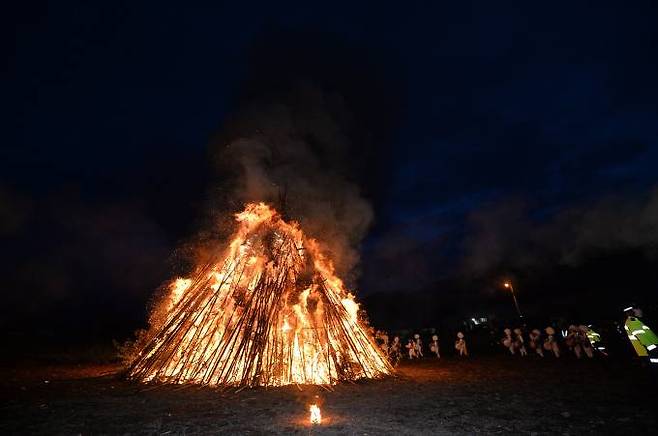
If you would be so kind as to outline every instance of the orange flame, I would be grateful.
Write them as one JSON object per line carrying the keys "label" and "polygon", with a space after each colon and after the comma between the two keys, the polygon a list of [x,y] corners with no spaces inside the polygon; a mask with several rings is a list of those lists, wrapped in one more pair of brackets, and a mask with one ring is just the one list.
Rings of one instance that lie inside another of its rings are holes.
{"label": "orange flame", "polygon": [[310,406],[310,423],[313,424],[320,424],[322,419],[321,414],[320,408],[316,405],[314,404]]}
{"label": "orange flame", "polygon": [[131,376],[146,381],[156,380],[179,383],[221,384],[278,386],[288,384],[332,384],[342,379],[372,378],[390,373],[392,368],[358,317],[359,306],[339,278],[335,276],[332,262],[324,256],[319,242],[304,236],[297,223],[286,223],[275,210],[263,203],[248,204],[243,212],[236,214],[237,229],[220,262],[200,266],[192,277],[177,279],[170,284],[165,317],[156,317],[147,336],[149,340],[135,359],[129,372]]}

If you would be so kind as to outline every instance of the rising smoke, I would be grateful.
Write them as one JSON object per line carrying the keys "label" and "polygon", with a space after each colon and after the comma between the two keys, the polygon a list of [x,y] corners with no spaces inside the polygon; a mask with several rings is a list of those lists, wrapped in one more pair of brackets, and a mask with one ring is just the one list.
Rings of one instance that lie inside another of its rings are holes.
{"label": "rising smoke", "polygon": [[307,83],[297,85],[284,100],[249,102],[229,123],[229,127],[213,146],[213,153],[223,179],[222,184],[230,205],[237,209],[246,203],[262,201],[274,205],[288,218],[299,222],[307,234],[321,241],[333,261],[340,276],[349,278],[358,260],[358,246],[373,219],[373,207],[363,196],[352,175],[355,170],[353,146],[347,136],[349,112],[340,96],[327,94],[316,86]]}
{"label": "rising smoke", "polygon": [[210,198],[215,224],[241,209],[246,202],[265,201],[281,211],[286,219],[298,221],[306,234],[320,241],[333,261],[338,275],[352,288],[358,275],[359,244],[374,220],[373,205],[380,201],[390,183],[391,148],[403,105],[401,82],[403,75],[389,53],[382,53],[322,32],[270,29],[254,40],[249,53],[245,78],[236,91],[230,117],[225,119],[222,128],[210,147],[218,179]]}

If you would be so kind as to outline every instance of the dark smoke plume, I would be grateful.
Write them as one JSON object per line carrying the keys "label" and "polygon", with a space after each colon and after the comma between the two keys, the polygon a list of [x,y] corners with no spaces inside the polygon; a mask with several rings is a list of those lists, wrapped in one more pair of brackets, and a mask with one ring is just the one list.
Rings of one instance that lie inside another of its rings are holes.
{"label": "dark smoke plume", "polygon": [[372,53],[328,36],[311,32],[275,31],[266,33],[253,45],[247,77],[236,96],[235,110],[211,145],[211,153],[218,169],[218,190],[211,195],[210,202],[217,209],[215,221],[225,219],[227,212],[240,210],[246,202],[261,201],[269,203],[282,210],[286,218],[298,221],[306,233],[322,242],[334,262],[338,275],[350,282],[356,277],[359,245],[374,218],[372,200],[384,193],[389,182],[390,146],[400,107],[397,78],[389,78],[391,61],[387,59],[388,70],[378,67]]}
{"label": "dark smoke plume", "polygon": [[373,209],[350,176],[351,164],[351,145],[339,116],[347,112],[340,97],[327,95],[312,85],[300,85],[294,92],[293,98],[285,102],[266,102],[249,105],[234,118],[231,130],[235,132],[227,142],[219,145],[216,151],[216,159],[224,175],[230,174],[228,195],[237,208],[247,202],[264,201],[282,209],[287,216],[298,221],[306,232],[323,243],[336,263],[337,270],[343,275],[352,270],[358,259],[357,247],[373,219]]}

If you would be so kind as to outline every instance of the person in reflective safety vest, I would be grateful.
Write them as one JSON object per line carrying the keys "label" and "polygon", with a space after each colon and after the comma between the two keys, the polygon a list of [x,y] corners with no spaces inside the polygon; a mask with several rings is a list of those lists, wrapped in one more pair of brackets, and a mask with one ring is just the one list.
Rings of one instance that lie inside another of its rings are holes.
{"label": "person in reflective safety vest", "polygon": [[651,363],[658,364],[658,338],[655,333],[636,316],[636,313],[630,308],[625,311],[628,315],[625,322],[625,331],[636,353],[640,357],[648,357]]}
{"label": "person in reflective safety vest", "polygon": [[606,348],[601,338],[601,335],[592,328],[592,324],[587,327],[586,337],[593,348],[605,356],[607,356]]}

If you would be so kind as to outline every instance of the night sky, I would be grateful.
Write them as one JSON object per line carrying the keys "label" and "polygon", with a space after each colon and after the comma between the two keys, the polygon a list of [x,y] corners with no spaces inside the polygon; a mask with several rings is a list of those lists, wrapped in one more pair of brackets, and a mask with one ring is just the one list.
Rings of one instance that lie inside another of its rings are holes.
{"label": "night sky", "polygon": [[402,319],[408,323],[432,322],[436,314],[463,315],[513,309],[499,283],[513,278],[528,312],[549,308],[562,316],[601,317],[634,302],[655,308],[658,272],[658,7],[653,1],[538,4],[478,2],[358,5],[283,5],[278,2],[201,7],[115,2],[105,5],[42,2],[25,4],[9,15],[15,34],[2,80],[6,104],[0,162],[0,245],[3,303],[0,329],[20,333],[28,323],[33,331],[125,334],[145,322],[146,303],[159,284],[185,267],[185,244],[209,227],[216,216],[237,208],[220,197],[228,176],[216,164],[216,144],[241,134],[238,112],[254,101],[283,101],[303,113],[306,100],[296,98],[296,88],[309,86],[329,101],[341,101],[338,117],[348,152],[322,161],[337,167],[372,206],[374,217],[363,238],[354,242],[361,259],[348,277],[376,321],[388,324],[401,305],[423,304],[425,321]]}

